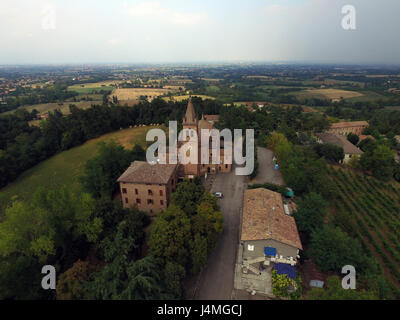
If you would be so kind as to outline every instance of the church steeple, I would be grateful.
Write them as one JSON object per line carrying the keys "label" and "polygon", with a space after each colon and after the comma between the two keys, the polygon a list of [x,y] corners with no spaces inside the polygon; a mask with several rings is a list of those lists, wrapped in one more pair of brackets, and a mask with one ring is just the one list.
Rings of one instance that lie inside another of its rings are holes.
{"label": "church steeple", "polygon": [[197,119],[192,101],[192,100],[191,96],[190,96],[185,116],[183,120],[183,125],[197,125],[198,120]]}

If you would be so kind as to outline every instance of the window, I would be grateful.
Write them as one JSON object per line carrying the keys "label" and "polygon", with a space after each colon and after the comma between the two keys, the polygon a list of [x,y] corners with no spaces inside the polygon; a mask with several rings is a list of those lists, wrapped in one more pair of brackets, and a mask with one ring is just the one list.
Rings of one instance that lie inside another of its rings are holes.
{"label": "window", "polygon": [[128,198],[125,198],[125,203],[128,204],[129,203]]}
{"label": "window", "polygon": [[136,199],[136,203],[139,204],[141,204],[141,199]]}
{"label": "window", "polygon": [[254,251],[254,245],[248,245],[248,251]]}
{"label": "window", "polygon": [[164,205],[164,201],[162,200],[160,200],[160,205]]}
{"label": "window", "polygon": [[138,195],[138,189],[135,189],[135,194]]}
{"label": "window", "polygon": [[122,189],[123,194],[126,194],[127,193],[127,189],[125,188]]}
{"label": "window", "polygon": [[148,195],[153,195],[152,189],[151,191],[149,188],[148,193]]}
{"label": "window", "polygon": [[163,190],[160,190],[159,192],[161,197],[162,195],[163,197]]}
{"label": "window", "polygon": [[228,165],[226,163],[225,168],[228,169]]}
{"label": "window", "polygon": [[153,204],[153,200],[152,199],[148,199],[147,202],[147,204]]}

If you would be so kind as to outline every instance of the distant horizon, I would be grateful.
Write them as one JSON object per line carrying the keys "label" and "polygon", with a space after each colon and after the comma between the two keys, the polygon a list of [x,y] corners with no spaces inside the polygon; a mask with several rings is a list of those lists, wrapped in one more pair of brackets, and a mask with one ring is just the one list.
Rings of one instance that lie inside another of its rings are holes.
{"label": "distant horizon", "polygon": [[400,67],[400,63],[367,62],[361,62],[357,63],[353,62],[331,62],[309,61],[254,61],[250,60],[246,61],[194,61],[160,62],[156,61],[152,62],[68,62],[46,63],[0,63],[0,67],[11,67],[15,66],[19,67],[30,66],[82,66],[86,65],[89,66],[112,66],[125,65],[129,66],[162,65],[180,66],[213,65],[217,66],[220,65],[275,65],[293,65],[328,66],[369,67]]}

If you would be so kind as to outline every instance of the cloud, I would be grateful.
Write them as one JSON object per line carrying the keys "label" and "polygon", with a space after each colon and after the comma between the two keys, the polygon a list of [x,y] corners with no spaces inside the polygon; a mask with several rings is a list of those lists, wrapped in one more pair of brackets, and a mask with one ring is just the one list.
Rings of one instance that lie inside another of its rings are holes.
{"label": "cloud", "polygon": [[154,2],[143,2],[139,4],[132,6],[128,9],[128,13],[132,16],[138,18],[160,20],[171,24],[178,25],[183,25],[187,26],[196,25],[202,23],[207,19],[207,15],[203,12],[195,13],[186,12],[173,10],[162,6],[160,2],[156,1]]}

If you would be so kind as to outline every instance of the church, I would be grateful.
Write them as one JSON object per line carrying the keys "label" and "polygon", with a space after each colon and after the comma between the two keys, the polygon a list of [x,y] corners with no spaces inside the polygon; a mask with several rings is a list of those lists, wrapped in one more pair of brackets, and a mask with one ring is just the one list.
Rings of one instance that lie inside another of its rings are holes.
{"label": "church", "polygon": [[[202,115],[201,120],[198,120],[191,98],[189,100],[186,112],[182,122],[183,128],[183,134],[186,138],[187,141],[178,143],[178,155],[181,148],[185,147],[185,150],[192,150],[197,147],[198,160],[196,164],[180,164],[178,168],[178,176],[179,180],[184,179],[192,180],[195,176],[199,176],[203,177],[212,174],[230,172],[232,167],[231,163],[224,163],[224,157],[225,153],[232,153],[232,148],[224,148],[224,141],[220,139],[219,150],[213,150],[220,153],[220,159],[219,163],[213,163],[212,159],[213,147],[211,136],[209,141],[208,150],[209,163],[202,163],[201,154],[201,147],[203,143],[202,139],[201,130],[210,130],[215,129],[214,125],[219,119],[219,115]],[[194,136],[198,136],[198,143],[192,142],[189,139]]]}
{"label": "church", "polygon": [[[213,130],[215,124],[219,119],[219,115],[203,115],[200,121],[198,119],[191,98],[189,98],[187,109],[182,122],[183,127],[182,134],[187,140],[178,142],[178,154],[181,149],[185,148],[186,153],[194,152],[198,158],[196,163],[191,163],[183,164],[178,162],[177,164],[152,164],[142,161],[135,161],[130,166],[121,176],[118,180],[120,187],[123,205],[124,209],[136,206],[141,210],[145,211],[151,214],[165,210],[167,208],[171,195],[176,189],[178,182],[187,179],[192,182],[196,176],[206,177],[207,175],[230,172],[233,164],[224,162],[224,155],[232,152],[232,148],[224,147],[225,143],[221,139],[219,145],[220,159],[219,163],[212,163],[213,145],[210,138],[208,150],[209,163],[201,163],[201,129]],[[190,140],[197,135],[198,139],[198,143]],[[165,151],[166,159],[169,159],[168,148]]]}

